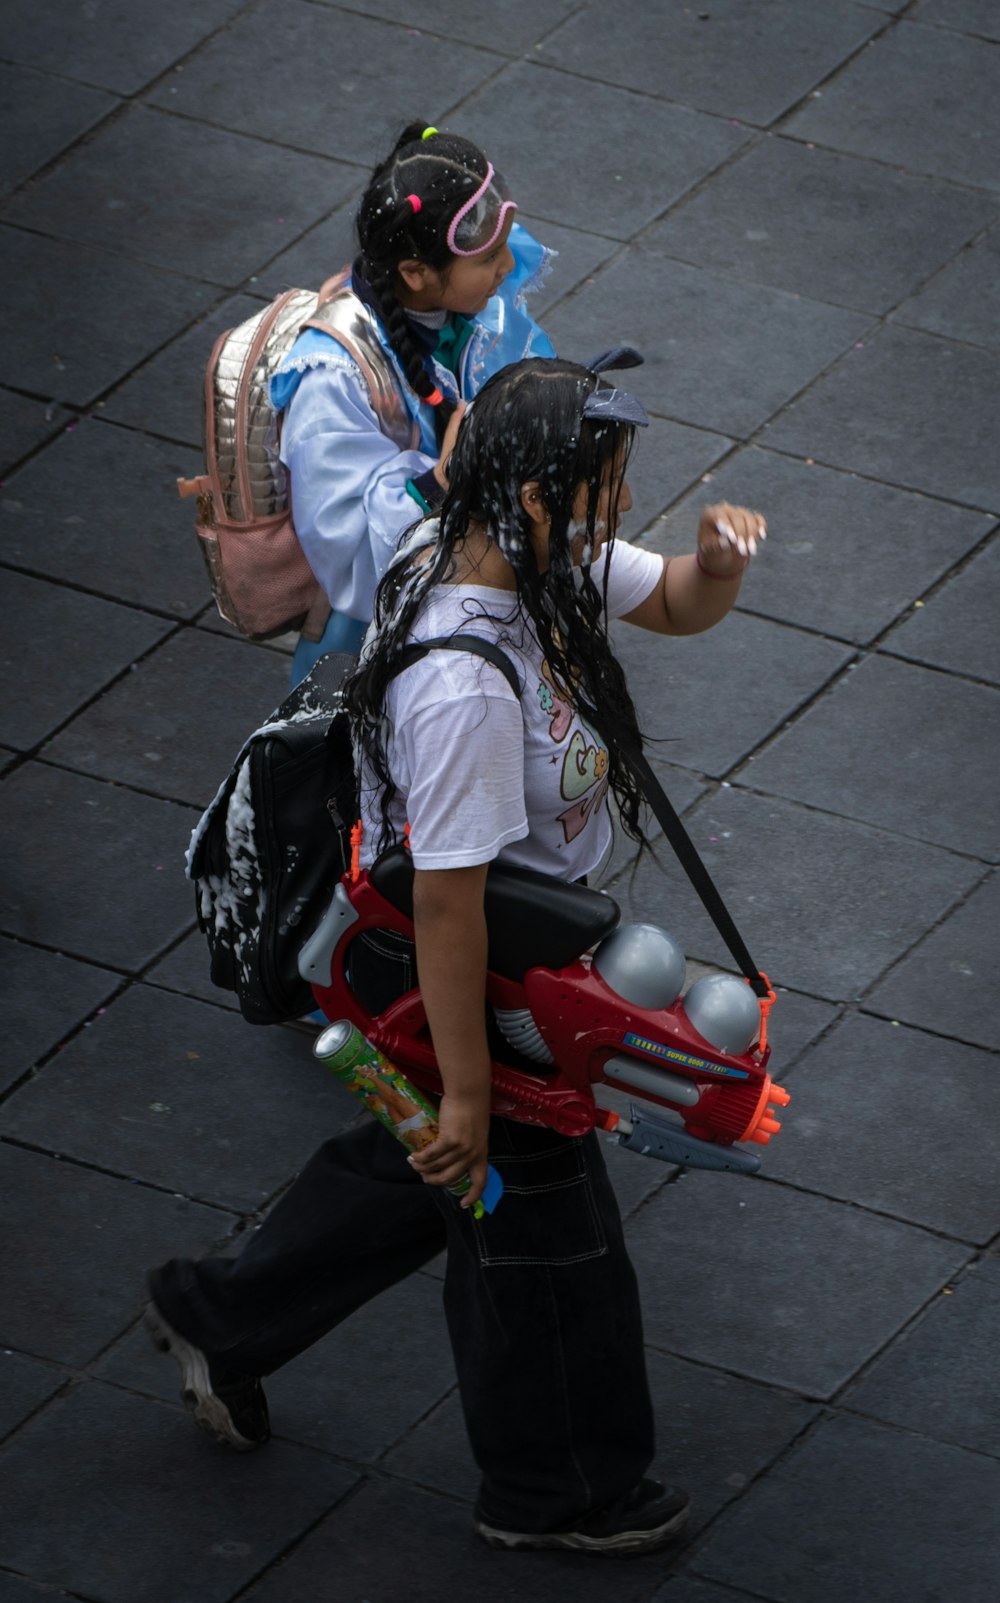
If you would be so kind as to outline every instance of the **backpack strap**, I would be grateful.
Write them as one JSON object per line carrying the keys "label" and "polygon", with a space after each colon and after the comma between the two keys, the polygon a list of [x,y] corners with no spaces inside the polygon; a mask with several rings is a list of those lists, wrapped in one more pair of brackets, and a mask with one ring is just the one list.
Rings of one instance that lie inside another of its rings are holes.
{"label": "backpack strap", "polygon": [[323,284],[314,313],[301,325],[302,329],[311,328],[327,335],[340,344],[358,365],[367,389],[371,405],[382,431],[402,451],[413,449],[419,441],[419,427],[411,417],[402,395],[399,377],[379,339],[375,316],[347,284],[348,271]]}
{"label": "backpack strap", "polygon": [[458,633],[447,637],[436,637],[432,639],[413,643],[404,648],[394,667],[393,677],[437,649],[460,651],[478,656],[489,662],[503,674],[518,701],[522,699],[523,690],[512,662],[499,646],[478,636]]}
{"label": "backpack strap", "polygon": [[[640,747],[626,746],[620,748],[623,759],[631,769],[651,810],[662,828],[675,854],[727,947],[756,995],[762,999],[770,994],[769,982],[756,967],[732,917],[686,829]],[[594,709],[587,708],[584,715],[597,731],[601,733],[601,719]]]}

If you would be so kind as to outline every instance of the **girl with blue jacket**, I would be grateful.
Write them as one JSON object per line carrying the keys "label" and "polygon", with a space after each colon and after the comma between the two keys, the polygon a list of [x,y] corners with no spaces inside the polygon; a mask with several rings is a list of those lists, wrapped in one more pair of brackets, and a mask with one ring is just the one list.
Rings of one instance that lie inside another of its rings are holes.
{"label": "girl with blue jacket", "polygon": [[360,247],[348,282],[313,322],[299,337],[271,382],[271,400],[281,415],[280,456],[289,473],[296,534],[333,611],[320,640],[300,640],[292,669],[295,684],[327,650],[356,651],[371,617],[375,588],[395,552],[399,537],[420,515],[438,509],[446,488],[446,467],[465,404],[499,368],[527,357],[553,355],[552,343],[524,307],[524,297],[542,282],[551,254],[515,222],[516,205],[502,177],[475,144],[416,122],[405,129],[387,159],[374,171],[355,220]]}

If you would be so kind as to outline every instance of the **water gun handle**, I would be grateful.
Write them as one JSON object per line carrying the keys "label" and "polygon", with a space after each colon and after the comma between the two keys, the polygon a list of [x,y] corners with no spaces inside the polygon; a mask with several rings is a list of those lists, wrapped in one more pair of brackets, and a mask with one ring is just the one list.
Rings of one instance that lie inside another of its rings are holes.
{"label": "water gun handle", "polygon": [[[325,1029],[314,1042],[313,1053],[410,1153],[420,1151],[436,1139],[438,1134],[437,1110],[409,1080],[350,1021],[342,1020]],[[471,1211],[478,1220],[493,1211],[503,1193],[503,1183],[496,1170],[488,1164],[486,1187]],[[471,1189],[472,1179],[466,1174],[447,1188],[454,1196],[463,1197]]]}

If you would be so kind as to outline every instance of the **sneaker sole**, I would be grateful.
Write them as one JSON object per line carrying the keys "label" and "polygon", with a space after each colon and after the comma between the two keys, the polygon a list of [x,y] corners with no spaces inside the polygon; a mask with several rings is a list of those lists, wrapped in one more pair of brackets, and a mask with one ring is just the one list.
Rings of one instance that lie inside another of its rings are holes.
{"label": "sneaker sole", "polygon": [[691,1507],[687,1505],[662,1525],[651,1530],[624,1531],[608,1537],[590,1537],[580,1532],[524,1533],[506,1531],[477,1522],[475,1528],[478,1535],[490,1546],[497,1549],[512,1550],[542,1549],[575,1551],[612,1557],[632,1557],[655,1551],[680,1537],[690,1521]]}
{"label": "sneaker sole", "polygon": [[181,1400],[199,1427],[214,1440],[237,1451],[253,1451],[263,1444],[247,1439],[236,1429],[229,1411],[212,1391],[207,1362],[203,1353],[189,1343],[171,1327],[152,1303],[145,1312],[145,1324],[155,1348],[175,1359],[181,1374]]}

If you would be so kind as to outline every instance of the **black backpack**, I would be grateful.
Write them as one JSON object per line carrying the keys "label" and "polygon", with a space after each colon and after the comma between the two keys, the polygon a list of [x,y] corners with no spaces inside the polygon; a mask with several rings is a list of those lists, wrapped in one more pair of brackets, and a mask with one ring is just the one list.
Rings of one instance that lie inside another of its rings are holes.
{"label": "black backpack", "polygon": [[[237,995],[244,1018],[255,1024],[279,1023],[302,1017],[314,1008],[313,992],[298,972],[299,952],[329,907],[334,890],[351,863],[350,831],[357,816],[357,787],[349,725],[339,690],[357,658],[334,653],[321,657],[309,674],[242,746],[222,787],[194,830],[187,858],[187,874],[195,886],[198,921],[210,949],[212,983]],[[482,657],[499,667],[520,700],[521,687],[511,662],[497,646],[476,636],[458,634],[405,647],[395,668],[397,675],[433,649],[463,650]]]}

